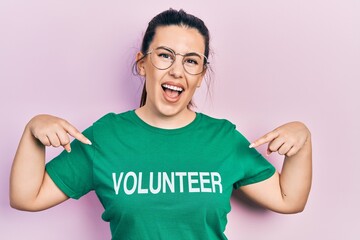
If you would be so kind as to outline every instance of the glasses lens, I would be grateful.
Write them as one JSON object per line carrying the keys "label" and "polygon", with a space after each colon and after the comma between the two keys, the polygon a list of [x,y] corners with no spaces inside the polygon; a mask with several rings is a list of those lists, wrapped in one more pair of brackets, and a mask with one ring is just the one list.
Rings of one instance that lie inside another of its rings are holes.
{"label": "glasses lens", "polygon": [[204,68],[204,62],[203,58],[199,55],[195,53],[189,53],[184,56],[183,63],[184,68],[189,74],[193,74],[194,75],[202,73]]}
{"label": "glasses lens", "polygon": [[171,51],[164,48],[157,48],[159,49],[155,49],[151,54],[151,60],[153,65],[157,68],[163,70],[168,68],[171,66],[175,59],[175,57],[173,53]]}

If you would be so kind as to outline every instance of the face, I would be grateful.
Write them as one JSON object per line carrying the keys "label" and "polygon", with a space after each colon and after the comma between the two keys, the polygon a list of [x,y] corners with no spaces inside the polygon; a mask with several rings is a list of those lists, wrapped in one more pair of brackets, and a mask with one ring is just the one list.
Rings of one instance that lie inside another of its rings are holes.
{"label": "face", "polygon": [[[151,62],[151,58],[158,57],[165,58],[165,60],[169,57],[166,51],[161,51],[162,56],[158,54],[153,56],[154,52],[149,54],[138,63],[139,72],[146,80],[147,99],[144,108],[154,114],[162,116],[180,116],[189,113],[188,105],[192,98],[197,87],[200,87],[205,71],[197,75],[192,75],[185,71],[183,65],[183,61],[189,65],[193,64],[192,58],[184,58],[182,55],[193,52],[203,54],[205,50],[204,38],[196,29],[179,26],[165,26],[163,27],[158,27],[153,40],[149,47],[149,50],[156,49],[160,47],[165,47],[170,49],[177,53],[175,62],[168,69],[162,70],[155,67]],[[144,56],[140,53],[138,53],[137,60]],[[201,62],[197,64],[203,64]]]}

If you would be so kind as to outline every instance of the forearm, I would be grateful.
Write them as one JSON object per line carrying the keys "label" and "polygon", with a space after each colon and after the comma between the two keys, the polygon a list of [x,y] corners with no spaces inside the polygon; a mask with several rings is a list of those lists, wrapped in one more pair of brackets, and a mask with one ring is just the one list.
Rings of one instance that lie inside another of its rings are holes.
{"label": "forearm", "polygon": [[20,209],[26,208],[34,202],[39,192],[44,178],[45,168],[45,148],[32,134],[28,126],[27,125],[21,139],[14,159],[10,177],[10,203],[12,207]]}
{"label": "forearm", "polygon": [[285,203],[292,211],[297,212],[302,211],[306,204],[310,190],[311,186],[312,176],[312,151],[311,136],[309,135],[303,147],[294,155],[290,157],[285,157],[283,166],[280,177],[280,185],[283,199]]}

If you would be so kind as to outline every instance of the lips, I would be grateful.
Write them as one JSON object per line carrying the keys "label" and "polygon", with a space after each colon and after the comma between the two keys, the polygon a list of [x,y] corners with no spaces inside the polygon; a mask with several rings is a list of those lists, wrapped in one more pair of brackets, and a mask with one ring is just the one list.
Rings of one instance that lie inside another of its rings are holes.
{"label": "lips", "polygon": [[184,88],[182,86],[176,85],[169,83],[165,83],[161,85],[164,91],[164,93],[165,99],[171,102],[175,102],[179,99],[181,94],[184,90]]}

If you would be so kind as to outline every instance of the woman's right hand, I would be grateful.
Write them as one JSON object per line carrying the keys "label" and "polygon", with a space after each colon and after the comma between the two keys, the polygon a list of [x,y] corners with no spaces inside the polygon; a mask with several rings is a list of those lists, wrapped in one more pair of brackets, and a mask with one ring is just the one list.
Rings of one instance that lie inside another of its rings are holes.
{"label": "woman's right hand", "polygon": [[48,115],[42,114],[44,115],[38,115],[31,119],[28,124],[28,127],[32,135],[37,139],[45,146],[51,146],[56,147],[63,146],[66,151],[69,152],[71,151],[70,142],[70,136],[71,136],[85,144],[91,145],[91,141],[88,139],[71,124],[67,121],[63,119],[54,116]]}
{"label": "woman's right hand", "polygon": [[14,208],[21,210],[32,211],[38,211],[46,209],[56,205],[70,198],[58,188],[48,174],[45,168],[45,146],[52,146],[56,147],[63,146],[66,151],[70,152],[70,135],[87,145],[92,143],[71,124],[65,120],[51,115],[39,115],[32,118],[26,126],[18,146],[14,159],[10,176],[10,205]]}

